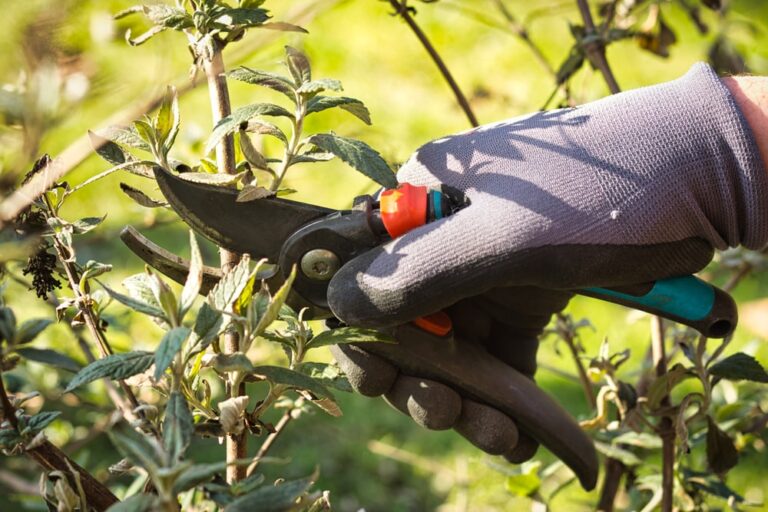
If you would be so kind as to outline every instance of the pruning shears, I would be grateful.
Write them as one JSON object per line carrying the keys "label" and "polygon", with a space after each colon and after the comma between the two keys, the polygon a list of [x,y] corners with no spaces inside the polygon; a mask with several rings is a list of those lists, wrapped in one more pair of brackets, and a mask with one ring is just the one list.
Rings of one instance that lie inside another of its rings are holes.
{"label": "pruning shears", "polygon": [[[429,188],[407,184],[384,191],[376,198],[367,195],[356,198],[351,209],[340,211],[276,197],[269,197],[247,202],[237,202],[237,190],[189,181],[157,166],[154,171],[160,189],[170,205],[190,227],[223,248],[277,263],[277,272],[269,284],[283,282],[297,268],[289,302],[293,307],[307,307],[312,318],[332,318],[326,297],[329,280],[346,262],[383,243],[422,225],[451,215],[468,204],[462,193],[449,187]],[[460,385],[467,393],[515,418],[522,429],[546,446],[574,470],[585,488],[591,489],[596,483],[598,462],[592,442],[564,410],[529,379],[491,357],[477,346],[453,338],[450,318],[444,313],[436,313],[398,328],[396,345],[369,343],[367,349],[395,362],[404,372]],[[732,332],[736,323],[736,307],[729,295],[693,276],[685,276],[627,287],[582,289],[578,293],[652,313],[689,326],[711,337],[724,337]],[[175,280],[183,282],[188,270],[187,264],[179,258],[156,246],[128,226],[121,236],[129,247],[151,265]],[[206,268],[203,290],[209,289],[221,275],[217,269]]]}

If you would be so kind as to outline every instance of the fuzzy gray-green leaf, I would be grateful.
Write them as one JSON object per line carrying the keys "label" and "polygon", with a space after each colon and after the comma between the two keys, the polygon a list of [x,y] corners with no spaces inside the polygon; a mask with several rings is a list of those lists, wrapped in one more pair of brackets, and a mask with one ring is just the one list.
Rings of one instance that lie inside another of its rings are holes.
{"label": "fuzzy gray-green leaf", "polygon": [[351,327],[342,327],[322,332],[311,339],[308,345],[312,348],[316,348],[325,346],[349,343],[381,342],[386,343],[396,343],[396,340],[392,336],[377,330],[371,329]]}
{"label": "fuzzy gray-green leaf", "polygon": [[258,103],[245,106],[237,109],[231,114],[221,119],[217,124],[207,142],[204,152],[207,154],[211,152],[222,138],[231,133],[237,130],[251,119],[258,116],[279,116],[293,118],[293,114],[281,106],[269,103]]}
{"label": "fuzzy gray-green leaf", "polygon": [[307,102],[307,115],[314,113],[337,107],[341,108],[352,114],[369,126],[371,123],[370,113],[363,103],[363,102],[354,98],[346,97],[316,96]]}
{"label": "fuzzy gray-green leaf", "polygon": [[165,333],[155,354],[155,370],[154,377],[159,380],[162,376],[166,369],[170,367],[173,359],[180,350],[185,340],[189,337],[190,329],[186,327],[176,327]]}
{"label": "fuzzy gray-green leaf", "polygon": [[295,87],[291,80],[283,76],[263,71],[252,69],[244,66],[233,70],[228,73],[229,78],[240,81],[269,88],[280,92],[288,97],[292,101],[296,102],[294,93]]}
{"label": "fuzzy gray-green leaf", "polygon": [[165,412],[165,417],[163,425],[163,440],[165,449],[170,455],[173,460],[180,460],[183,456],[192,439],[194,428],[194,421],[185,398],[180,392],[174,391],[170,395]]}
{"label": "fuzzy gray-green leaf", "polygon": [[306,56],[298,50],[289,46],[285,46],[287,65],[297,87],[302,85],[311,81],[311,66]]}
{"label": "fuzzy gray-green leaf", "polygon": [[334,395],[322,384],[308,375],[299,372],[288,368],[264,365],[266,366],[258,366],[253,368],[252,372],[259,375],[262,375],[272,382],[289,386],[293,388],[306,390],[321,398],[329,398],[334,401]]}
{"label": "fuzzy gray-green leaf", "polygon": [[131,352],[118,354],[112,354],[95,361],[84,368],[77,373],[67,387],[64,392],[67,393],[87,383],[103,378],[109,378],[115,380],[121,380],[146,371],[152,364],[154,360],[154,354],[144,351],[135,351]]}
{"label": "fuzzy gray-green leaf", "polygon": [[41,349],[29,347],[15,350],[20,355],[26,359],[32,361],[39,363],[46,364],[72,372],[76,373],[82,369],[81,365],[71,358],[59,352],[49,349]]}
{"label": "fuzzy gray-green leaf", "polygon": [[718,377],[734,381],[742,380],[746,380],[764,383],[768,383],[768,373],[758,361],[753,357],[744,353],[736,353],[712,365],[709,370],[710,374],[714,375]]}
{"label": "fuzzy gray-green leaf", "polygon": [[333,133],[323,133],[310,136],[308,142],[324,150],[332,153],[357,170],[386,188],[395,188],[398,184],[394,173],[380,154],[364,142],[339,136]]}
{"label": "fuzzy gray-green leaf", "polygon": [[168,207],[168,203],[153,199],[140,190],[121,182],[119,186],[122,191],[135,202],[141,206],[148,208]]}
{"label": "fuzzy gray-green leaf", "polygon": [[156,510],[159,503],[159,499],[156,494],[140,493],[129,497],[121,502],[116,503],[107,509],[107,512],[150,512]]}
{"label": "fuzzy gray-green leaf", "polygon": [[15,344],[19,345],[31,342],[44,330],[54,322],[52,320],[43,318],[39,318],[35,319],[32,319],[25,321],[17,328],[15,338]]}
{"label": "fuzzy gray-green leaf", "polygon": [[315,479],[311,477],[305,479],[289,481],[272,486],[266,486],[260,487],[253,492],[240,497],[231,502],[224,510],[227,512],[250,512],[256,510],[260,512],[284,512],[292,508],[296,500],[308,490]]}

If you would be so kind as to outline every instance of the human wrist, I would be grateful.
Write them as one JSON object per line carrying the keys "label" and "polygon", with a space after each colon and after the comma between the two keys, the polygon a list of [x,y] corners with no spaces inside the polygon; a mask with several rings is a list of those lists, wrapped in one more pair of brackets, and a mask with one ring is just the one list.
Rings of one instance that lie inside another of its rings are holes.
{"label": "human wrist", "polygon": [[729,90],[752,131],[757,144],[764,168],[768,169],[768,77],[738,76],[733,76],[720,79]]}

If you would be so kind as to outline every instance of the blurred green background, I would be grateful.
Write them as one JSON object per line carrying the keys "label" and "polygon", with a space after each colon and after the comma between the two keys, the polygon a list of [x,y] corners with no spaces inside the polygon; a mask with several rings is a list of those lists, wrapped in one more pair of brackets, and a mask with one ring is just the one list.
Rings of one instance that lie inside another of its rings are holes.
{"label": "blurred green background", "polygon": [[[346,94],[363,100],[371,111],[374,125],[369,128],[342,111],[312,117],[306,131],[330,130],[367,141],[393,163],[402,162],[423,142],[470,127],[432,62],[404,23],[392,15],[388,1],[300,1],[266,2],[276,20],[293,21],[310,30],[308,35],[254,30],[225,53],[227,64],[277,71],[285,43],[304,49],[310,57],[315,76],[341,79]],[[514,496],[505,489],[506,474],[514,466],[484,456],[452,432],[425,432],[378,400],[340,395],[344,416],[336,419],[319,414],[304,417],[290,427],[270,454],[280,459],[268,468],[276,474],[300,477],[319,467],[318,489],[329,489],[336,508],[343,511],[470,510],[527,510],[532,502]],[[140,18],[114,22],[110,16],[133,2],[113,0],[0,0],[3,15],[0,36],[0,83],[16,84],[39,66],[54,66],[37,99],[49,109],[38,151],[56,155],[88,130],[102,127],[106,119],[160,94],[168,83],[187,88],[190,58],[180,33],[164,33],[139,48],[130,48],[122,38],[125,28],[146,29]],[[492,1],[446,0],[429,4],[415,3],[417,19],[449,66],[483,124],[539,109],[554,90],[553,78],[507,25]],[[755,73],[768,73],[767,1],[733,1],[727,24],[705,8],[700,14],[711,30],[701,35],[679,2],[664,3],[661,11],[678,38],[666,59],[643,50],[631,39],[611,45],[607,54],[621,88],[629,89],[677,78],[693,63],[703,59],[723,29]],[[118,173],[77,193],[62,213],[67,218],[108,215],[103,226],[78,242],[78,260],[95,259],[116,265],[104,281],[117,288],[121,279],[142,269],[142,263],[120,244],[116,234],[125,224],[133,224],[154,241],[185,257],[187,230],[171,213],[140,208],[118,190],[121,180],[160,197],[143,179]],[[69,377],[32,362],[10,375],[17,389],[42,391],[33,408],[57,408],[62,402],[66,413],[47,430],[54,443],[68,445],[77,462],[101,472],[117,459],[106,438],[98,432],[104,393],[59,396],[60,382]],[[577,318],[588,317],[595,328],[581,331],[587,354],[595,354],[602,339],[609,339],[613,351],[632,350],[626,380],[635,381],[649,343],[649,317],[589,299],[576,298],[567,310]],[[555,70],[566,57],[573,41],[567,25],[580,22],[574,1],[529,0],[505,2]],[[286,185],[299,191],[294,198],[334,207],[347,207],[354,196],[377,188],[365,178],[336,161],[292,169]],[[581,420],[590,414],[576,380],[573,361],[551,341],[543,341],[537,381]],[[194,163],[212,126],[204,77],[198,77],[199,84],[181,97],[182,130],[172,157]],[[148,320],[131,316],[122,307],[111,306],[109,336],[118,350],[155,347],[161,332]],[[745,458],[728,476],[728,485],[756,501],[767,497],[768,456],[765,451]],[[579,104],[608,94],[600,75],[586,66],[571,80],[571,93]],[[586,493],[572,483],[552,502],[553,510],[591,510],[597,500],[597,491]],[[51,314],[43,303],[14,284],[5,295],[22,319]],[[728,353],[741,349],[768,363],[768,352],[759,329],[741,326]],[[69,330],[60,325],[48,330],[37,346],[51,346],[81,359]],[[232,105],[280,100],[263,89],[231,82]],[[23,459],[1,458],[0,488],[8,484],[7,474],[35,483],[34,474]],[[753,276],[735,291],[740,303],[768,296],[768,280]],[[102,160],[92,155],[65,179],[74,185],[107,168]],[[5,173],[10,172],[19,140],[13,130],[3,130],[0,141]],[[2,495],[0,510],[44,509],[39,498]],[[222,458],[224,446],[202,441],[194,452],[202,461]],[[205,245],[206,263],[216,263],[215,249]],[[280,357],[264,349],[263,358]],[[541,450],[540,455],[547,463],[554,460]]]}

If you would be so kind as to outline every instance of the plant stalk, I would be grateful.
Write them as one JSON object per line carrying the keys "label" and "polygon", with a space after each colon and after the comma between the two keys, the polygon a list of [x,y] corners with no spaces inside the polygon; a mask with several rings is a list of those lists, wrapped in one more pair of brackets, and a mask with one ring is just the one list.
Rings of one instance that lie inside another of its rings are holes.
{"label": "plant stalk", "polygon": [[[223,118],[231,114],[231,103],[226,78],[221,44],[216,42],[210,59],[204,59],[203,65],[208,85],[213,122],[214,126]],[[245,432],[239,435],[227,435],[226,444],[227,482],[234,483],[246,477],[245,468],[235,462],[246,457],[247,451],[247,438]],[[216,147],[216,160],[219,173],[235,174],[236,167],[233,135],[229,134],[223,138]],[[241,256],[237,253],[220,248],[220,264],[223,275],[229,272],[239,263]],[[239,336],[235,333],[229,332],[222,335],[223,352],[229,354],[239,352]],[[227,385],[227,394],[231,397],[241,396],[245,394],[245,387],[244,382],[233,389],[231,380]]]}
{"label": "plant stalk", "polygon": [[601,39],[597,38],[598,33],[593,20],[587,0],[576,0],[582,17],[587,36],[595,36],[595,39],[584,45],[588,57],[592,65],[600,71],[611,93],[614,94],[621,91],[610,66],[606,58],[605,47]]}
{"label": "plant stalk", "polygon": [[407,24],[426,50],[453,92],[457,102],[472,126],[475,127],[479,126],[477,119],[467,100],[444,61],[426,35],[415,21],[408,9],[407,0],[390,0],[390,3],[395,10],[396,14],[400,16]]}
{"label": "plant stalk", "polygon": [[[675,445],[675,432],[673,426],[673,421],[670,416],[666,415],[661,418],[658,429],[662,442],[662,493],[661,512],[671,512],[673,504]],[[651,340],[652,354],[656,376],[661,377],[667,373],[667,363],[665,345],[663,320],[657,316],[653,316],[651,320],[652,324]],[[669,408],[670,404],[669,396],[667,395],[661,400],[660,408]]]}

